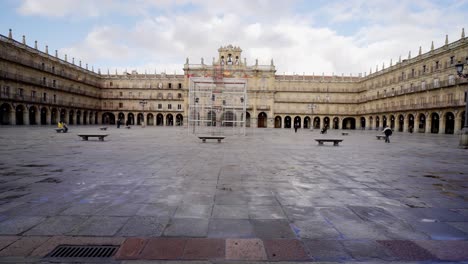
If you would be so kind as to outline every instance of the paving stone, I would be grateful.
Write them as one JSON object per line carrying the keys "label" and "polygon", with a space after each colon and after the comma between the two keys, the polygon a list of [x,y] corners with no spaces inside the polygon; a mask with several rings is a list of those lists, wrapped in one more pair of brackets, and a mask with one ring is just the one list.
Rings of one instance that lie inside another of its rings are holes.
{"label": "paving stone", "polygon": [[68,235],[81,236],[114,236],[117,232],[128,220],[128,217],[119,217],[97,216],[93,216],[87,220],[70,232],[69,231]]}
{"label": "paving stone", "polygon": [[216,204],[213,209],[212,216],[214,218],[235,219],[249,219],[249,211],[247,206],[243,205],[220,205]]}
{"label": "paving stone", "polygon": [[283,206],[283,209],[286,214],[288,219],[293,220],[301,220],[320,221],[325,221],[325,219],[320,213],[318,208],[307,206],[302,206],[293,205],[289,206]]}
{"label": "paving stone", "polygon": [[208,228],[209,220],[207,219],[181,219],[183,218],[178,219],[172,218],[170,221],[165,230],[163,234],[164,236],[173,237],[206,237],[208,232]]}
{"label": "paving stone", "polygon": [[8,214],[28,216],[53,216],[57,215],[72,204],[59,203],[58,201],[54,201],[49,203],[34,204],[30,203],[25,203],[10,210]]}
{"label": "paving stone", "polygon": [[146,239],[138,238],[129,238],[124,241],[124,242],[120,247],[118,251],[115,255],[114,258],[119,260],[128,259],[138,259],[141,251],[142,251],[147,242],[147,240]]}
{"label": "paving stone", "polygon": [[212,205],[187,204],[183,204],[179,205],[173,218],[210,218],[211,215]]}
{"label": "paving stone", "polygon": [[309,253],[309,254],[314,260],[319,261],[340,261],[352,260],[351,256],[344,248],[340,241],[334,240],[310,240],[306,239],[302,241],[307,248]]}
{"label": "paving stone", "polygon": [[249,218],[252,219],[285,219],[286,217],[281,207],[279,206],[259,205],[250,205],[249,208]]}
{"label": "paving stone", "polygon": [[219,238],[247,238],[255,236],[254,231],[253,225],[251,224],[249,220],[243,219],[211,219],[209,223],[208,232],[208,237]]}
{"label": "paving stone", "polygon": [[134,216],[139,210],[142,206],[141,204],[129,203],[125,203],[123,204],[115,204],[104,208],[96,213],[96,215],[111,216]]}
{"label": "paving stone", "polygon": [[186,239],[166,238],[157,238],[155,239],[150,239],[148,240],[139,257],[142,259],[153,260],[172,260],[181,259],[183,256],[184,250],[186,243]]}
{"label": "paving stone", "polygon": [[439,259],[445,261],[468,261],[468,241],[442,241],[427,240],[423,241],[413,241],[418,245],[427,250],[434,255]]}
{"label": "paving stone", "polygon": [[294,221],[292,224],[298,236],[304,239],[338,239],[342,238],[340,233],[332,226],[324,221],[319,221],[301,220],[299,221]]}
{"label": "paving stone", "polygon": [[27,235],[63,235],[68,233],[72,231],[76,226],[81,224],[89,218],[88,216],[57,216],[55,217],[47,218],[46,220],[31,229],[24,234]]}
{"label": "paving stone", "polygon": [[87,216],[94,215],[99,211],[104,208],[108,204],[100,203],[82,203],[80,204],[75,204],[60,213],[62,215],[82,215]]}
{"label": "paving stone", "polygon": [[468,222],[448,222],[450,223],[446,223],[449,224],[451,226],[452,226],[460,230],[465,233],[468,233]]}
{"label": "paving stone", "polygon": [[244,195],[238,194],[229,193],[227,194],[217,194],[215,197],[215,204],[218,205],[247,205],[250,199]]}
{"label": "paving stone", "polygon": [[162,204],[157,204],[151,203],[153,204],[146,204],[144,205],[138,210],[137,215],[142,216],[151,216],[168,217],[172,217],[174,214],[177,208],[178,207],[174,205]]}
{"label": "paving stone", "polygon": [[0,223],[0,235],[13,235],[20,234],[29,229],[33,227],[41,222],[45,219],[44,217],[36,216],[16,216],[7,219],[1,222]]}
{"label": "paving stone", "polygon": [[262,240],[258,239],[226,239],[225,244],[226,242],[226,260],[254,261],[257,260],[267,260],[267,256],[265,250]]}
{"label": "paving stone", "polygon": [[437,240],[464,240],[468,239],[468,234],[463,232],[460,230],[449,225],[445,223],[439,222],[422,222],[418,223],[410,223],[415,229],[425,233],[429,235],[432,239]]}
{"label": "paving stone", "polygon": [[251,220],[252,225],[253,224],[255,235],[260,238],[264,239],[287,238],[297,238],[291,227],[288,221],[284,220]]}
{"label": "paving stone", "polygon": [[399,260],[408,261],[419,261],[432,260],[436,260],[437,258],[427,250],[410,241],[400,240],[384,240],[380,241],[376,241],[382,245],[389,251]]}
{"label": "paving stone", "polygon": [[129,219],[122,228],[118,231],[117,236],[122,236],[127,237],[131,236],[152,237],[156,237],[161,236],[166,226],[169,222],[169,218],[165,217],[141,216],[134,216]]}
{"label": "paving stone", "polygon": [[264,244],[266,251],[268,259],[272,261],[301,261],[310,259],[301,241],[294,239],[276,239],[272,240],[264,240]]}
{"label": "paving stone", "polygon": [[344,245],[346,251],[350,253],[353,258],[359,261],[369,261],[373,260],[388,261],[392,261],[397,260],[392,256],[391,252],[387,252],[387,249],[382,245],[372,240],[364,240],[360,241],[352,240],[346,240],[341,243]]}
{"label": "paving stone", "polygon": [[20,239],[22,237],[20,236],[0,236],[0,250],[8,246],[14,242]]}
{"label": "paving stone", "polygon": [[0,251],[0,257],[11,256],[27,256],[35,249],[51,238],[49,237],[22,237],[22,238],[9,245],[9,246]]}
{"label": "paving stone", "polygon": [[206,260],[219,259],[223,260],[225,257],[225,240],[223,239],[199,238],[200,239],[194,238],[196,239],[188,239],[186,243],[184,252],[183,259],[192,260]]}

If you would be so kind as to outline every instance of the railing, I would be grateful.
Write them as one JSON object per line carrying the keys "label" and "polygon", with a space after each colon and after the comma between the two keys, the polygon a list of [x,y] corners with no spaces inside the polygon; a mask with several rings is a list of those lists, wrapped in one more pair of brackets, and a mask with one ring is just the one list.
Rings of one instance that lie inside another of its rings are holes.
{"label": "railing", "polygon": [[357,110],[357,114],[365,114],[376,113],[387,112],[406,111],[426,109],[436,108],[459,107],[465,106],[465,102],[461,99],[457,100],[453,100],[439,101],[427,103],[422,103],[406,104],[387,107],[374,107],[367,109],[363,109]]}
{"label": "railing", "polygon": [[53,105],[59,106],[87,108],[98,109],[101,103],[97,102],[93,104],[76,102],[76,101],[60,99],[54,99],[53,97],[49,97],[45,98],[41,96],[22,95],[10,93],[5,93],[3,90],[0,94],[0,99],[15,101],[25,103],[33,103]]}

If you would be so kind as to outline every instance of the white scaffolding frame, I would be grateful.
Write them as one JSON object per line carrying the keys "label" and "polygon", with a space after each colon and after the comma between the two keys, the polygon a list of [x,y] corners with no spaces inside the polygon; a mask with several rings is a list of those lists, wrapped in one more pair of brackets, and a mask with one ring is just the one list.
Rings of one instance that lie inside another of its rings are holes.
{"label": "white scaffolding frame", "polygon": [[188,133],[199,135],[245,135],[246,119],[247,93],[247,83],[246,79],[232,78],[221,79],[211,78],[196,77],[190,79],[189,94]]}

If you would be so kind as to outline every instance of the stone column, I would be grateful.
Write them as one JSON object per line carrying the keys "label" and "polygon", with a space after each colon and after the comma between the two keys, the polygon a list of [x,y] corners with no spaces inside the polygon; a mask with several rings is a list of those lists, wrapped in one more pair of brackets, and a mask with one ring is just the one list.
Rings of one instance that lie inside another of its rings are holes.
{"label": "stone column", "polygon": [[28,125],[30,124],[29,120],[30,122],[29,117],[29,111],[30,110],[26,109],[25,110],[23,113],[23,119],[24,125]]}
{"label": "stone column", "polygon": [[251,127],[256,128],[258,127],[258,119],[256,118],[251,118]]}
{"label": "stone column", "polygon": [[40,116],[41,118],[40,114],[40,110],[41,109],[37,108],[34,114],[35,116],[35,121],[37,125],[40,125],[41,123]]}
{"label": "stone column", "polygon": [[[408,114],[404,117],[403,124],[403,132],[408,132],[409,130],[409,116]],[[398,121],[399,123],[399,120]]]}
{"label": "stone column", "polygon": [[419,124],[420,120],[419,119],[419,115],[416,113],[414,116],[414,125],[413,132],[415,133],[419,133]]}
{"label": "stone column", "polygon": [[425,129],[425,133],[431,133],[432,118],[431,117],[429,113],[426,117]]}
{"label": "stone column", "polygon": [[51,115],[52,117],[51,113],[51,110],[49,109],[47,109],[46,118],[46,125],[51,125]]}
{"label": "stone column", "polygon": [[458,117],[455,117],[454,132],[455,134],[462,129],[461,123],[462,119],[459,115]]}
{"label": "stone column", "polygon": [[16,109],[14,108],[12,108],[12,111],[10,113],[10,125],[16,125]]}
{"label": "stone column", "polygon": [[444,117],[439,115],[439,129],[438,134],[445,134],[446,122],[446,121]]}

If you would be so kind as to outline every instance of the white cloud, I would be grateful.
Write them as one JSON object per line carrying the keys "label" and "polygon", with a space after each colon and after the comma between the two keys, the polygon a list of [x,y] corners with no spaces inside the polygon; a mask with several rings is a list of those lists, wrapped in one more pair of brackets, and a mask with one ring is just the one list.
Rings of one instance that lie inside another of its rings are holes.
{"label": "white cloud", "polygon": [[[281,1],[229,1],[201,0],[157,1],[143,0],[131,2],[81,1],[60,1],[63,5],[54,6],[55,11],[46,10],[44,1],[58,3],[51,0],[36,1],[24,0],[20,9],[23,14],[44,14],[54,13],[69,14],[73,8],[75,13],[87,12],[91,16],[111,15],[117,10],[126,14],[140,14],[129,27],[125,28],[109,24],[95,26],[84,40],[60,50],[98,65],[124,68],[127,64],[129,70],[133,67],[142,72],[146,66],[150,72],[165,70],[171,74],[175,69],[180,74],[186,57],[190,57],[191,63],[199,63],[202,56],[210,64],[212,57],[216,57],[219,46],[230,44],[241,47],[249,64],[253,64],[258,57],[260,64],[268,64],[273,57],[279,74],[288,73],[342,74],[368,72],[370,66],[374,72],[376,64],[381,69],[383,61],[388,68],[390,59],[396,62],[399,55],[406,59],[409,49],[415,57],[420,46],[427,52],[433,39],[437,47],[443,44],[445,34],[449,34],[450,41],[458,40],[463,22],[464,14],[459,2],[439,4],[426,0],[416,2],[407,0],[394,1],[367,1],[361,0],[333,1],[323,6],[309,8],[313,11],[293,12],[295,2]],[[353,26],[350,32],[342,33],[348,25]]]}

